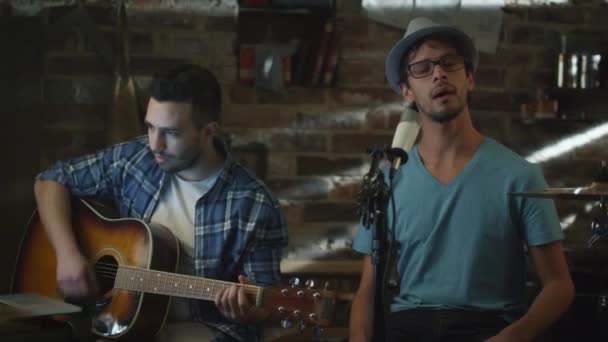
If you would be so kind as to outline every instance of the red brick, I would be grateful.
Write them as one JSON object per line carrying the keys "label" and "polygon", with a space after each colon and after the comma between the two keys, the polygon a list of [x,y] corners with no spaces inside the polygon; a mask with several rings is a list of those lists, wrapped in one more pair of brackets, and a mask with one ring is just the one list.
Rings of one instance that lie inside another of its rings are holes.
{"label": "red brick", "polygon": [[362,177],[351,177],[342,182],[335,182],[334,187],[330,193],[329,197],[331,200],[348,201],[357,201],[360,195],[359,192],[361,191],[362,181]]}
{"label": "red brick", "polygon": [[340,16],[345,15],[360,15],[361,9],[361,2],[359,1],[343,0],[338,0],[337,2],[336,0],[337,8],[337,12]]}
{"label": "red brick", "polygon": [[45,46],[47,50],[52,51],[63,51],[74,52],[79,51],[84,44],[82,35],[76,30],[71,30],[66,32],[58,32],[50,31],[46,36]]}
{"label": "red brick", "polygon": [[388,124],[387,128],[391,130],[395,129],[400,121],[401,121],[401,117],[403,113],[403,110],[392,110],[388,112]]}
{"label": "red brick", "polygon": [[289,132],[283,133],[273,134],[268,141],[271,151],[287,151],[310,152],[326,152],[327,139],[325,135],[310,133]]}
{"label": "red brick", "polygon": [[487,91],[476,91],[472,93],[471,109],[476,110],[490,110],[513,111],[519,111],[521,103],[527,103],[532,97],[530,93],[506,93],[502,91],[493,92]]}
{"label": "red brick", "polygon": [[394,129],[400,121],[403,109],[391,108],[377,108],[367,113],[366,117],[365,128],[368,129]]}
{"label": "red brick", "polygon": [[399,40],[400,36],[395,39],[392,35],[369,38],[349,34],[345,34],[342,38],[341,42],[342,56],[343,59],[369,59],[373,58],[379,61],[383,61],[391,47]]}
{"label": "red brick", "polygon": [[105,146],[105,138],[103,130],[99,129],[95,130],[56,129],[47,129],[44,134],[44,147],[56,153],[53,159],[63,159],[63,158],[76,156],[85,153],[90,153]]}
{"label": "red brick", "polygon": [[[542,164],[543,171],[548,183],[553,187],[569,187],[584,186],[593,182],[594,178],[601,168],[601,163],[599,162],[601,154],[606,155],[605,149],[608,139],[604,138],[590,144],[586,152],[584,147],[580,153],[577,149],[573,156],[569,154]],[[597,148],[600,155],[590,154],[585,153]],[[567,170],[567,177],[564,177],[564,170]]]}
{"label": "red brick", "polygon": [[72,145],[75,139],[76,133],[70,130],[60,129],[61,130],[55,129],[47,129],[45,134],[44,141],[46,147],[55,148],[60,148]]}
{"label": "red brick", "polygon": [[171,50],[171,54],[177,56],[192,56],[192,57],[205,54],[209,54],[213,51],[203,39],[203,37],[186,37],[172,36],[168,42],[170,42]]}
{"label": "red brick", "polygon": [[480,52],[480,59],[479,63],[480,67],[488,67],[492,66],[497,67],[505,67],[522,65],[533,63],[534,54],[534,50],[514,47],[508,48],[509,49],[499,47],[495,54],[491,54]]}
{"label": "red brick", "polygon": [[358,158],[330,157],[301,156],[297,156],[297,175],[302,176],[357,176],[362,174],[361,168],[365,163],[364,159]]}
{"label": "red brick", "polygon": [[541,50],[536,53],[536,66],[540,68],[547,69],[557,70],[559,51],[553,48],[546,48]]}
{"label": "red brick", "polygon": [[358,221],[357,210],[357,206],[355,202],[347,202],[345,203],[314,203],[306,204],[303,208],[302,214],[303,222],[354,222]]}
{"label": "red brick", "polygon": [[588,14],[589,18],[587,22],[589,26],[597,28],[601,27],[608,28],[608,20],[605,19],[608,18],[608,6],[603,6],[599,7],[596,7],[592,10],[588,11],[587,16]]}
{"label": "red brick", "polygon": [[342,23],[344,30],[345,36],[363,38],[367,37],[370,31],[371,20],[365,17],[357,15],[351,16],[345,16],[341,17]]}
{"label": "red brick", "polygon": [[325,135],[316,133],[304,132],[298,132],[291,130],[273,130],[235,129],[232,133],[233,146],[242,146],[253,142],[257,142],[267,145],[270,152],[326,152],[327,139]]}
{"label": "red brick", "polygon": [[286,203],[285,201],[281,201],[281,209],[284,215],[287,222],[288,226],[302,222],[301,221],[301,214],[302,208],[301,206],[296,204]]}
{"label": "red brick", "polygon": [[233,147],[231,150],[235,160],[250,170],[258,177],[261,179],[267,179],[268,163],[268,154],[267,147],[260,143],[252,143],[250,144]]}
{"label": "red brick", "polygon": [[293,155],[269,154],[268,159],[268,178],[285,178],[293,176],[296,174],[296,159]]}
{"label": "red brick", "polygon": [[325,103],[325,88],[317,88],[293,86],[285,87],[286,91],[285,95],[276,94],[265,91],[257,91],[258,102],[261,104],[289,104],[293,105],[304,104],[321,104]]}
{"label": "red brick", "polygon": [[86,76],[97,75],[112,75],[113,70],[105,69],[108,67],[103,64],[99,57],[95,55],[84,56],[55,56],[47,58],[46,67],[46,74],[51,75]]}
{"label": "red brick", "polygon": [[517,68],[512,68],[507,70],[504,84],[504,88],[511,89],[518,89],[520,90],[525,89],[534,90],[538,88],[545,88],[553,86],[556,84],[556,72],[551,70],[539,70],[537,69],[531,70],[527,68],[523,69]]}
{"label": "red brick", "polygon": [[326,199],[329,191],[329,182],[322,179],[273,179],[266,182],[269,187],[274,194],[281,199],[298,200],[315,200]]}
{"label": "red brick", "polygon": [[402,98],[394,92],[387,85],[383,87],[374,88],[370,87],[347,87],[333,88],[331,91],[333,101],[342,105],[361,105],[366,106],[390,102],[402,101]]}
{"label": "red brick", "polygon": [[579,24],[584,22],[585,17],[583,8],[576,6],[550,6],[552,7],[543,6],[541,7],[533,7],[529,9],[528,20],[535,23],[547,23],[570,24]]}
{"label": "red brick", "polygon": [[183,11],[169,11],[157,9],[153,11],[139,11],[131,16],[129,18],[129,27],[150,27],[156,29],[166,29],[189,30],[195,29],[197,25],[197,17],[193,14],[189,14]]}
{"label": "red brick", "polygon": [[180,64],[188,62],[188,60],[180,58],[152,57],[133,56],[130,59],[130,67],[132,75],[147,75],[149,76],[176,66]]}
{"label": "red brick", "polygon": [[382,110],[375,110],[367,113],[366,118],[366,128],[371,129],[386,129],[388,125],[387,122],[387,115],[386,111]]}
{"label": "red brick", "polygon": [[292,126],[295,120],[295,113],[280,107],[264,106],[258,106],[256,107],[240,105],[232,105],[224,111],[222,122],[224,126],[232,128],[267,128],[290,127]]}
{"label": "red brick", "polygon": [[334,111],[319,113],[297,112],[296,117],[295,128],[302,129],[356,129],[361,128],[364,120],[364,113],[360,110],[356,110],[349,108],[335,108]]}
{"label": "red brick", "polygon": [[363,132],[361,133],[343,133],[334,135],[332,141],[333,151],[337,153],[366,153],[368,148],[375,146],[390,146],[393,138],[393,133],[369,133]]}
{"label": "red brick", "polygon": [[232,17],[220,17],[210,16],[206,18],[205,29],[207,31],[218,31],[233,32],[237,30],[237,26],[238,22],[236,18]]}
{"label": "red brick", "polygon": [[112,95],[113,79],[108,76],[103,78],[87,79],[46,79],[44,82],[44,102],[47,104],[68,104],[72,103],[85,104],[106,104],[111,103]]}
{"label": "red brick", "polygon": [[231,103],[240,104],[255,104],[257,100],[256,92],[254,87],[246,85],[242,85],[236,82],[231,85],[229,92],[229,99]]}
{"label": "red brick", "polygon": [[110,107],[107,105],[98,105],[76,104],[67,104],[59,105],[47,104],[44,108],[44,121],[46,125],[50,125],[74,121],[78,119],[95,122],[104,121]]}
{"label": "red brick", "polygon": [[[84,47],[84,51],[90,53],[99,53],[107,48],[111,49],[110,53],[116,53],[119,48],[119,44],[115,30],[101,30],[101,28],[99,32],[101,39],[101,43],[93,39],[87,35],[83,35]],[[118,55],[111,54],[110,58],[114,58]]]}
{"label": "red brick", "polygon": [[541,26],[515,26],[508,32],[509,42],[515,44],[529,44],[549,46],[560,46],[561,42],[561,32],[554,30],[546,29]]}
{"label": "red brick", "polygon": [[492,87],[496,88],[500,87],[504,87],[504,74],[505,74],[504,70],[495,68],[479,68],[476,72],[474,77],[475,81],[476,87]]}
{"label": "red brick", "polygon": [[[94,6],[86,6],[87,13],[91,18],[94,23],[99,26],[117,26],[117,18],[116,7],[112,5],[109,0],[108,3],[104,5],[99,3]],[[129,12],[127,10],[127,15]]]}
{"label": "red brick", "polygon": [[[576,159],[590,159],[598,161],[602,160],[607,161],[608,159],[608,137],[603,137],[603,138],[590,142],[586,145],[581,147],[574,151]],[[600,162],[596,162],[598,166]]]}
{"label": "red brick", "polygon": [[147,33],[134,32],[130,34],[129,53],[138,54],[150,54],[154,52],[154,41],[151,34]]}
{"label": "red brick", "polygon": [[337,71],[338,76],[338,81],[340,85],[359,84],[385,84],[384,64],[379,61],[378,62],[368,61],[353,61],[345,60],[341,62]]}

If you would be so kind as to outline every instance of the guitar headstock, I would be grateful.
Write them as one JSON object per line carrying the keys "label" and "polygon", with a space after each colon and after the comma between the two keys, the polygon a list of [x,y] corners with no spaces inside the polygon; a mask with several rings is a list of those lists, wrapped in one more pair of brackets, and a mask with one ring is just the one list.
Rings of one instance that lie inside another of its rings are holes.
{"label": "guitar headstock", "polygon": [[302,329],[306,326],[311,325],[319,327],[325,327],[331,325],[334,319],[335,314],[336,296],[335,292],[328,290],[328,284],[326,283],[323,289],[316,289],[314,281],[308,280],[305,287],[300,286],[298,278],[293,278],[289,285],[267,288],[265,288],[263,294],[262,305],[266,310],[270,312],[270,317],[276,319],[281,319],[283,327],[289,328],[296,324]]}

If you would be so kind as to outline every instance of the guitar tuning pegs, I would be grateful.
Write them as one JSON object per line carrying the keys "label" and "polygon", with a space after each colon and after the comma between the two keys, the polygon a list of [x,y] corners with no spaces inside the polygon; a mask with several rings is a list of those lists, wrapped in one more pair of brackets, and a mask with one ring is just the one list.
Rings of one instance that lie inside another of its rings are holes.
{"label": "guitar tuning pegs", "polygon": [[301,310],[296,309],[296,310],[293,311],[294,318],[295,317],[299,319],[301,318]]}
{"label": "guitar tuning pegs", "polygon": [[285,319],[281,320],[281,326],[282,328],[287,329],[292,328],[294,324],[293,321],[292,321],[288,319]]}
{"label": "guitar tuning pegs", "polygon": [[306,284],[306,286],[310,289],[314,289],[315,287],[315,281],[312,279],[308,279],[310,280],[307,280],[305,284]]}
{"label": "guitar tuning pegs", "polygon": [[292,277],[289,282],[292,287],[295,287],[300,285],[300,279],[297,277]]}
{"label": "guitar tuning pegs", "polygon": [[323,328],[322,328],[318,326],[314,326],[313,328],[313,332],[314,340],[323,340],[323,335],[324,331]]}

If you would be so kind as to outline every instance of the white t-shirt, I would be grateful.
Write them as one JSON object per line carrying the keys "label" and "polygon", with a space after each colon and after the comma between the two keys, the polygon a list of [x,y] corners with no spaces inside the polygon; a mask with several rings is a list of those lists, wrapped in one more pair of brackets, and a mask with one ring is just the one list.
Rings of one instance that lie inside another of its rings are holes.
{"label": "white t-shirt", "polygon": [[[179,242],[180,248],[178,273],[187,274],[193,274],[194,234],[195,208],[197,201],[208,192],[211,187],[215,184],[221,171],[221,170],[200,181],[185,181],[175,174],[169,174],[161,189],[159,202],[152,216],[151,221],[158,224],[165,226],[175,235]],[[190,317],[186,299],[182,298],[173,297],[171,303],[170,320],[186,320]]]}

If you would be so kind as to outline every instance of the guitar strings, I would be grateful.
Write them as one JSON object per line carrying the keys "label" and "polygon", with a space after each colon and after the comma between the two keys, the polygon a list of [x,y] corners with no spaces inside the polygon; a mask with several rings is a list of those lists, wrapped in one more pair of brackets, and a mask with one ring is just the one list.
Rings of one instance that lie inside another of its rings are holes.
{"label": "guitar strings", "polygon": [[[138,268],[126,266],[120,266],[116,264],[112,263],[103,262],[99,262],[95,264],[95,274],[101,278],[108,279],[116,279],[119,267],[121,267],[135,270],[139,270]],[[240,284],[218,280],[210,279],[214,283],[213,287],[219,285],[223,288],[228,287],[235,284],[243,287],[247,294],[257,294],[259,290],[257,286],[246,284]],[[205,282],[207,280],[196,279],[196,277],[180,274],[177,276],[186,276],[193,279],[195,281],[201,281]],[[146,269],[142,269],[142,271],[147,272],[154,272],[154,270]],[[158,271],[163,273],[170,274],[166,272]]]}

